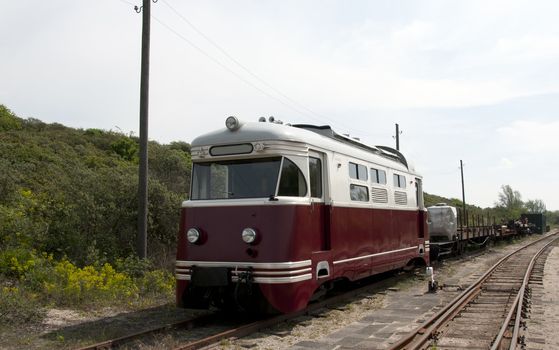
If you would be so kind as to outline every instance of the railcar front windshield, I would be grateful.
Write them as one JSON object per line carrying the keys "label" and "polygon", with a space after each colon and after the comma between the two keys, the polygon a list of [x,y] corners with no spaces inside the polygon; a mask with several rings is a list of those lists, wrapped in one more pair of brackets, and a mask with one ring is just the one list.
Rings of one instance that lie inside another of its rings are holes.
{"label": "railcar front windshield", "polygon": [[[279,187],[279,195],[296,196],[305,196],[307,191],[304,176],[298,167],[288,159],[284,158],[282,167],[282,157],[274,157],[272,158],[248,159],[224,161],[206,162],[195,163],[193,167],[193,176],[191,196],[191,200],[239,199],[244,198],[265,198],[276,195],[276,187]],[[281,172],[280,186],[276,185]]]}

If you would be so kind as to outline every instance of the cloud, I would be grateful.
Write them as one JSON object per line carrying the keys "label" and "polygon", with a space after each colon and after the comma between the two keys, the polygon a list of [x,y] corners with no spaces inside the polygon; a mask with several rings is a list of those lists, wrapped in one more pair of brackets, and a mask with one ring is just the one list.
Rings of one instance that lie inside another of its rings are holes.
{"label": "cloud", "polygon": [[[435,1],[408,7],[356,1],[350,6],[335,2],[320,6],[312,2],[301,4],[295,1],[283,4],[243,2],[233,5],[211,2],[176,4],[176,8],[247,67],[293,99],[323,114],[330,115],[335,111],[405,110],[412,108],[454,108],[489,105],[532,94],[559,91],[559,81],[545,61],[558,56],[559,38],[553,17],[536,4],[527,9],[517,3],[499,1],[489,4],[481,1],[447,4]],[[39,22],[34,28],[36,40],[10,40],[12,51],[19,53],[17,57],[3,59],[2,76],[18,83],[5,93],[7,102],[35,86],[36,102],[52,101],[61,106],[60,96],[72,96],[64,104],[77,112],[85,102],[75,92],[89,91],[97,95],[98,105],[112,107],[82,112],[88,119],[102,115],[112,122],[119,115],[129,114],[135,125],[139,54],[139,18],[123,2],[114,2],[105,17],[97,15],[108,9],[101,6],[86,10],[74,6],[50,22]],[[301,117],[293,110],[248,86],[186,44],[154,21],[152,31],[152,109],[160,116],[197,115],[208,120],[210,115],[223,115],[225,109],[256,115],[263,111]],[[245,78],[273,95],[277,95],[227,59],[199,36],[166,7],[154,5],[154,14],[164,22],[226,64]],[[526,12],[540,14],[538,23],[523,26],[522,31],[509,25],[513,22],[527,23]],[[128,95],[118,101],[113,96],[122,96],[124,90]],[[34,57],[39,51],[41,60]]]}
{"label": "cloud", "polygon": [[515,152],[526,153],[553,154],[555,157],[559,151],[559,121],[540,121],[518,120],[506,126],[497,129],[497,134],[502,144],[507,148]]}
{"label": "cloud", "polygon": [[[228,59],[160,1],[152,6],[152,14],[253,84],[282,100],[283,104],[248,85],[197,51],[156,21],[152,21],[150,104],[150,138],[165,142],[173,140],[191,141],[197,135],[222,126],[225,117],[232,114],[249,121],[271,114],[287,122],[327,123],[374,143],[393,144],[394,121],[404,132],[401,142],[404,153],[423,170],[429,191],[443,195],[459,195],[457,160],[465,160],[471,199],[489,206],[503,182],[525,191],[542,187],[529,196],[547,199],[548,207],[559,208],[559,200],[549,192],[549,184],[556,183],[559,126],[556,115],[559,86],[559,27],[557,23],[558,1],[528,2],[511,0],[479,1],[453,1],[427,0],[419,2],[371,1],[266,1],[244,0],[233,2],[211,1],[169,1],[175,8],[246,67],[293,100],[328,118],[310,116],[285,106],[290,103]],[[137,133],[138,115],[141,18],[126,1],[100,0],[86,7],[63,0],[47,2],[7,2],[0,14],[0,42],[9,54],[0,56],[0,75],[5,83],[0,86],[0,101],[22,116],[79,127],[118,128]],[[517,171],[528,164],[529,171]],[[534,183],[535,173],[542,184]]]}
{"label": "cloud", "polygon": [[508,169],[512,169],[514,166],[514,164],[510,159],[506,158],[501,158],[500,163],[499,161],[500,168]]}
{"label": "cloud", "polygon": [[[550,61],[559,54],[559,35],[545,29],[528,34],[514,31],[507,33],[489,31],[490,26],[507,25],[507,19],[500,17],[483,18],[469,26],[467,31],[457,24],[466,23],[473,17],[472,8],[465,14],[455,13],[453,19],[456,23],[450,23],[446,17],[429,18],[418,12],[417,17],[404,21],[387,21],[375,19],[366,19],[330,37],[328,27],[324,28],[323,36],[309,38],[308,47],[302,48],[283,39],[274,44],[274,52],[280,53],[266,59],[271,69],[262,68],[268,72],[273,83],[279,82],[289,91],[307,101],[324,109],[333,109],[341,105],[362,109],[383,108],[390,109],[468,107],[495,104],[520,97],[559,92],[559,85],[552,69],[555,63]],[[284,34],[298,36],[288,29]],[[441,13],[441,7],[433,6]],[[267,35],[265,27],[261,34]]]}
{"label": "cloud", "polygon": [[559,37],[554,37],[537,35],[522,35],[517,37],[505,37],[498,40],[494,50],[495,56],[506,60],[506,62],[521,62],[538,60],[536,61],[555,59],[559,58]]}

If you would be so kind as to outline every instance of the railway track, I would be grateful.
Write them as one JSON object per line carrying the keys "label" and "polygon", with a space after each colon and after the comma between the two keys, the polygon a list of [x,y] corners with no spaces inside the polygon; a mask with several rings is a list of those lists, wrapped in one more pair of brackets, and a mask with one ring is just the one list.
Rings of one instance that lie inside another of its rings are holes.
{"label": "railway track", "polygon": [[523,341],[522,333],[523,319],[529,310],[529,301],[530,293],[528,286],[534,266],[541,266],[552,245],[559,241],[559,233],[555,233],[525,246],[501,259],[465,291],[423,324],[393,345],[392,349],[424,349],[436,346],[437,350],[450,349],[515,349],[518,343]]}
{"label": "railway track", "polygon": [[180,345],[174,347],[175,350],[190,350],[199,349],[210,345],[219,343],[222,339],[240,338],[258,331],[304,315],[317,315],[320,309],[336,308],[342,302],[365,293],[369,294],[381,288],[384,283],[390,284],[392,279],[402,277],[398,276],[386,278],[386,273],[372,278],[373,282],[367,282],[362,286],[356,286],[350,289],[328,297],[323,300],[311,303],[307,308],[295,313],[278,315],[262,319],[233,319],[219,312],[203,315],[199,317],[180,321],[113,339],[82,347],[76,350],[100,350],[124,348],[133,348],[135,341],[148,339],[149,337],[160,336],[174,331],[191,330],[198,335],[189,336],[189,340],[182,340]]}
{"label": "railway track", "polygon": [[78,350],[97,350],[117,348],[126,344],[128,344],[137,339],[144,337],[152,336],[178,329],[186,330],[191,329],[215,322],[218,317],[216,314],[211,313],[196,317],[165,324],[160,326],[129,334],[124,336],[108,340],[82,347],[75,349]]}
{"label": "railway track", "polygon": [[[476,346],[465,343],[464,348],[473,349],[487,349],[491,347],[478,346],[479,342],[487,343],[493,331],[495,335],[499,330],[493,326],[495,316],[504,312],[515,299],[511,293],[520,289],[516,284],[520,285],[524,277],[520,267],[527,267],[526,259],[511,262],[512,254],[502,259],[490,269],[495,273],[507,272],[507,276],[491,275],[489,271],[484,275],[473,285],[464,292],[476,291],[475,295],[469,296],[465,305],[466,311],[449,311],[452,316],[448,322],[442,323],[434,316],[417,330],[414,334],[407,337],[393,347],[395,349],[419,349],[436,344],[438,349],[461,348],[462,339],[460,334],[467,334],[470,338],[475,334],[474,342]],[[207,314],[197,318],[177,322],[84,347],[78,350],[91,350],[133,347],[134,341],[152,336],[163,335],[173,331],[195,330],[198,336],[190,337],[195,339],[182,340],[180,345],[175,346],[175,350],[183,350],[198,349],[217,343],[224,339],[240,338],[258,331],[304,315],[314,314],[316,310],[332,307],[355,296],[372,291],[379,288],[378,283],[372,283],[340,294],[321,301],[310,304],[308,308],[293,314],[283,315],[257,320],[239,320],[233,321],[218,313]],[[503,334],[509,341],[512,336],[511,330],[507,328]],[[541,241],[537,241],[530,244],[532,250],[542,245]],[[489,308],[476,320],[476,310],[481,312],[485,307]],[[425,338],[421,346],[415,346],[419,338]],[[452,302],[462,301],[463,293]],[[430,328],[434,323],[440,324],[440,328]],[[482,280],[489,284],[482,286],[477,286]],[[500,266],[506,261],[510,262],[504,266]],[[541,261],[538,266],[544,266]],[[521,338],[521,334],[514,337]],[[550,240],[549,236],[544,239]],[[446,307],[441,314],[445,313]],[[447,340],[449,344],[445,345]]]}

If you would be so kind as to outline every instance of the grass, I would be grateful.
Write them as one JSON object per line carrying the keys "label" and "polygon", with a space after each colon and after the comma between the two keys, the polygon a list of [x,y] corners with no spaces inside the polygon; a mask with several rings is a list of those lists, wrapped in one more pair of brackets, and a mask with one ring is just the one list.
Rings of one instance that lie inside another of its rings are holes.
{"label": "grass", "polygon": [[80,311],[90,315],[92,310],[108,307],[131,310],[143,308],[163,303],[172,303],[174,299],[175,279],[170,272],[153,268],[148,263],[131,258],[118,261],[113,265],[108,263],[97,263],[80,267],[65,259],[56,260],[50,255],[24,249],[7,249],[0,252],[0,329],[17,328],[23,325],[30,327],[40,325],[46,316],[46,310],[54,308],[66,308]]}

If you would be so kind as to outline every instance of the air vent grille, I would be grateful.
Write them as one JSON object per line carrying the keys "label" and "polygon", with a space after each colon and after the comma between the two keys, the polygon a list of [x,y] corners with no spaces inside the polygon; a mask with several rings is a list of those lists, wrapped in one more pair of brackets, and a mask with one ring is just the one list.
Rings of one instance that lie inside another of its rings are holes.
{"label": "air vent grille", "polygon": [[395,204],[400,205],[407,205],[407,194],[404,192],[399,191],[395,191],[394,194]]}
{"label": "air vent grille", "polygon": [[375,203],[388,203],[388,193],[386,189],[382,188],[371,187],[371,193],[372,201]]}

